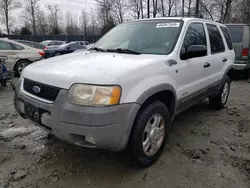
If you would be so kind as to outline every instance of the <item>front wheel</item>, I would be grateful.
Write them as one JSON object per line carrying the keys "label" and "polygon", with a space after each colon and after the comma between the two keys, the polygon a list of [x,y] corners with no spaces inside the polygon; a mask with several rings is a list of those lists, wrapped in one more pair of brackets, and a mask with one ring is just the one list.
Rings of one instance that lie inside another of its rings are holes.
{"label": "front wheel", "polygon": [[151,165],[158,160],[164,149],[166,142],[167,138],[167,134],[169,130],[170,115],[169,114],[168,109],[165,104],[159,101],[155,101],[144,107],[139,113],[135,121],[134,127],[132,131],[129,146],[129,152],[132,158],[133,162],[137,165],[141,167],[147,167]]}
{"label": "front wheel", "polygon": [[209,106],[214,109],[220,109],[224,108],[224,107],[226,104],[227,103],[230,92],[230,86],[231,82],[229,77],[227,76],[222,87],[218,93],[215,97],[209,98]]}

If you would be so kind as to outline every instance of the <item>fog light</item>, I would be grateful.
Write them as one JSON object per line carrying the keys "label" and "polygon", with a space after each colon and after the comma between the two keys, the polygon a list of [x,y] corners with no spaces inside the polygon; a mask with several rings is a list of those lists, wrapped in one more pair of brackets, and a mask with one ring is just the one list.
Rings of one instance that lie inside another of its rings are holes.
{"label": "fog light", "polygon": [[96,145],[96,143],[93,137],[91,136],[85,136],[85,141],[93,145]]}

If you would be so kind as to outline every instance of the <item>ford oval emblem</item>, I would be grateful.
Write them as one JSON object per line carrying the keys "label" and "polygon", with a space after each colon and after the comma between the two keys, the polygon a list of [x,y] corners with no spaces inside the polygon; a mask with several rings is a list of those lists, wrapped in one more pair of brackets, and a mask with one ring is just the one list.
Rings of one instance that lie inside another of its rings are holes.
{"label": "ford oval emblem", "polygon": [[38,93],[36,94],[40,93],[41,90],[40,87],[36,86],[35,85],[32,89],[34,93]]}

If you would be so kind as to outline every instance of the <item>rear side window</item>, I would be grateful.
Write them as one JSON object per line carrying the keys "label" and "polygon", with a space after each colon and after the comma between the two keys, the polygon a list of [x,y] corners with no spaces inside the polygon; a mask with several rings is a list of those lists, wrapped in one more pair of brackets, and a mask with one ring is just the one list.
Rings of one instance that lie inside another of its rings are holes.
{"label": "rear side window", "polygon": [[223,33],[227,43],[229,49],[232,50],[233,49],[233,45],[232,40],[228,31],[226,27],[222,27],[221,25],[221,29]]}
{"label": "rear side window", "polygon": [[207,46],[206,39],[206,37],[204,27],[202,23],[191,23],[188,28],[184,41],[184,45],[185,51],[191,46],[194,45],[202,45]]}
{"label": "rear side window", "polygon": [[55,45],[59,45],[63,44],[63,42],[57,41],[56,40]]}
{"label": "rear side window", "polygon": [[25,48],[21,46],[13,43],[11,45],[14,51],[15,50],[23,50]]}
{"label": "rear side window", "polygon": [[206,24],[207,26],[208,31],[209,35],[211,48],[211,52],[212,54],[217,53],[224,52],[225,50],[225,48],[222,37],[218,29],[215,25],[210,24]]}
{"label": "rear side window", "polygon": [[241,43],[243,38],[243,27],[237,26],[227,26],[230,33],[232,37],[233,43]]}
{"label": "rear side window", "polygon": [[10,44],[10,43],[4,41],[0,41],[0,50],[11,50],[12,48]]}

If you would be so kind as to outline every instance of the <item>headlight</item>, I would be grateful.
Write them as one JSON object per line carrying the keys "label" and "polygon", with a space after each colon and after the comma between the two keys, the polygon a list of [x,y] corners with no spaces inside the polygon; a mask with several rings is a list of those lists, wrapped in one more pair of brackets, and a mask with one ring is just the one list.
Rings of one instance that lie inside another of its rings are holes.
{"label": "headlight", "polygon": [[70,88],[69,93],[69,101],[70,103],[79,105],[96,106],[115,105],[119,103],[121,94],[121,87],[117,86],[103,86],[91,85],[79,84],[75,84]]}

